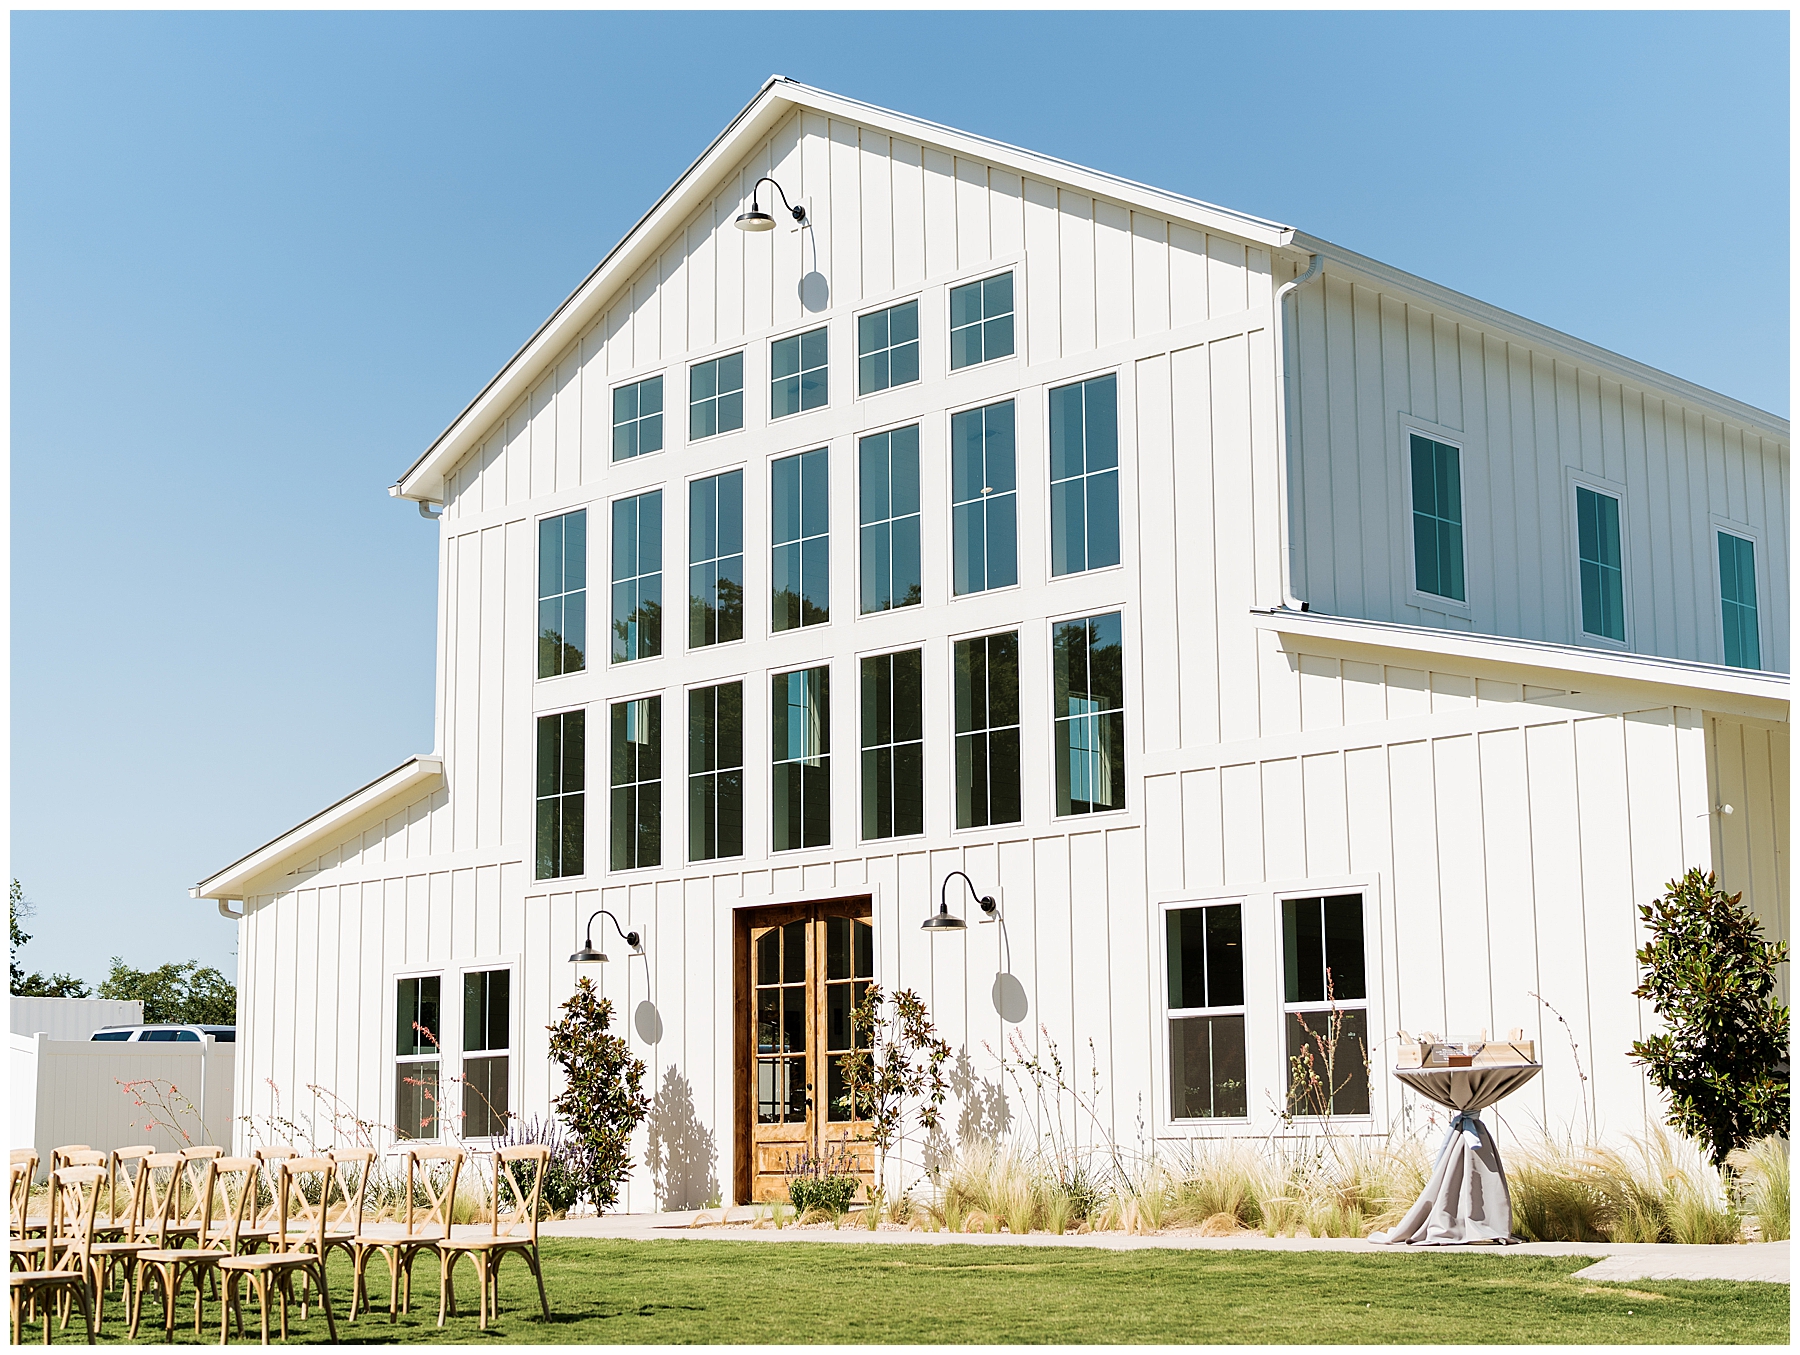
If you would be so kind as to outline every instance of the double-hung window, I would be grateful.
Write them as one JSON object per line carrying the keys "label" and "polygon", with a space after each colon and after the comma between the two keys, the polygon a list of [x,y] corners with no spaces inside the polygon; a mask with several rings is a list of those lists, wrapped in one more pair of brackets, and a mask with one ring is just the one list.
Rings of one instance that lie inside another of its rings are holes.
{"label": "double-hung window", "polygon": [[771,629],[778,632],[829,621],[829,473],[827,448],[776,459],[771,466],[772,593]]}
{"label": "double-hung window", "polygon": [[689,370],[690,400],[689,441],[697,440],[743,428],[743,355],[742,351],[692,365]]}
{"label": "double-hung window", "polygon": [[742,856],[743,797],[743,684],[736,681],[689,691],[689,859],[694,862]]}
{"label": "double-hung window", "polygon": [[663,377],[659,375],[614,389],[613,396],[613,461],[619,461],[658,451],[663,448]]}
{"label": "double-hung window", "polygon": [[498,968],[463,973],[462,1069],[463,1087],[463,1138],[505,1135],[510,1107],[510,969]]}
{"label": "double-hung window", "polygon": [[1234,903],[1168,909],[1166,922],[1171,1118],[1245,1118],[1248,1113],[1245,1037],[1242,904]]}
{"label": "double-hung window", "polygon": [[611,870],[623,870],[660,865],[661,781],[661,696],[651,696],[613,703],[610,712]]}
{"label": "double-hung window", "polygon": [[913,425],[859,439],[859,506],[861,573],[861,611],[865,614],[920,604],[922,597],[920,555],[919,426]]}
{"label": "double-hung window", "polygon": [[1010,400],[953,415],[951,423],[952,469],[953,588],[957,596],[1015,585],[1018,581],[1014,403]]}
{"label": "double-hung window", "polygon": [[542,678],[581,671],[585,668],[586,579],[586,509],[539,520],[539,565],[538,570],[539,632],[538,676]]}
{"label": "double-hung window", "polygon": [[581,875],[584,869],[585,815],[585,710],[572,710],[537,718],[536,879],[547,879]]}
{"label": "double-hung window", "polygon": [[1122,636],[1121,613],[1111,613],[1058,624],[1054,629],[1053,676],[1057,813],[1063,815],[1109,811],[1125,807]]}
{"label": "double-hung window", "polygon": [[1011,271],[953,288],[950,292],[950,367],[954,370],[1011,355],[1015,350],[1013,276]]}
{"label": "double-hung window", "polygon": [[772,813],[774,851],[830,845],[830,733],[829,668],[821,666],[773,675],[771,713],[773,772]]}
{"label": "double-hung window", "polygon": [[1410,444],[1415,586],[1418,592],[1461,602],[1466,601],[1460,451],[1456,446],[1411,433]]}
{"label": "double-hung window", "polygon": [[1760,653],[1754,541],[1729,532],[1719,531],[1718,543],[1724,661],[1729,665],[1750,669],[1760,669]]}
{"label": "double-hung window", "polygon": [[1619,498],[1583,485],[1575,486],[1582,623],[1583,632],[1621,642],[1625,640]]}
{"label": "double-hung window", "polygon": [[432,975],[398,979],[396,997],[397,1032],[395,1068],[394,1124],[397,1138],[434,1140],[441,1135],[441,976]]}
{"label": "double-hung window", "polygon": [[743,639],[743,471],[735,470],[692,481],[689,488],[690,615],[689,646],[694,648]]}
{"label": "double-hung window", "polygon": [[620,663],[661,655],[662,543],[662,491],[657,490],[613,502],[612,577],[612,663]]}
{"label": "double-hung window", "polygon": [[771,347],[771,418],[775,419],[825,406],[828,402],[827,328],[823,326],[802,334],[772,341]]}
{"label": "double-hung window", "polygon": [[1300,1115],[1366,1115],[1370,1113],[1369,1057],[1363,899],[1359,894],[1281,900],[1284,1007],[1289,1113]]}
{"label": "double-hung window", "polygon": [[862,837],[867,841],[923,833],[922,651],[915,649],[861,659]]}
{"label": "double-hung window", "polygon": [[1022,819],[1018,652],[1018,632],[1008,632],[955,642],[953,650],[955,725],[956,824],[960,829],[1018,822]]}
{"label": "double-hung window", "polygon": [[858,394],[866,395],[918,381],[919,377],[918,304],[915,299],[858,318]]}
{"label": "double-hung window", "polygon": [[1052,573],[1055,577],[1120,563],[1120,534],[1116,376],[1110,374],[1050,391],[1050,469]]}

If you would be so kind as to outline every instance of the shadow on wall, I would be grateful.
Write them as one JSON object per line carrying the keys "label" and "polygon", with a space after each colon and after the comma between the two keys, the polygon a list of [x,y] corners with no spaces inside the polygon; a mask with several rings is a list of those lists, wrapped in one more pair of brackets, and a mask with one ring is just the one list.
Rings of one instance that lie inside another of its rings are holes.
{"label": "shadow on wall", "polygon": [[953,1161],[957,1146],[977,1141],[998,1145],[1006,1143],[1014,1121],[1002,1081],[978,1077],[966,1046],[960,1049],[945,1075],[948,1089],[958,1104],[954,1141],[946,1129],[947,1119],[927,1139],[923,1147],[924,1165],[928,1174],[934,1175]]}
{"label": "shadow on wall", "polygon": [[691,1085],[675,1066],[668,1067],[651,1107],[648,1119],[648,1143],[645,1161],[651,1172],[660,1209],[667,1211],[701,1207],[721,1197],[716,1171],[716,1137],[696,1117]]}

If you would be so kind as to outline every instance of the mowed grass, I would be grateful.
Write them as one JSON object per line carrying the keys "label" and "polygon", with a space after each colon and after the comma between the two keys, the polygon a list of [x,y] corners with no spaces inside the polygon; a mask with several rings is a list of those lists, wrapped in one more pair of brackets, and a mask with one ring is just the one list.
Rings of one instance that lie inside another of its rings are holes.
{"label": "mowed grass", "polygon": [[[1570,1277],[1594,1258],[1473,1255],[1393,1255],[1155,1250],[1116,1252],[1090,1248],[709,1241],[610,1242],[555,1239],[542,1244],[553,1320],[542,1322],[528,1269],[515,1259],[502,1268],[501,1313],[485,1333],[476,1326],[472,1270],[458,1267],[463,1314],[436,1328],[437,1273],[427,1257],[417,1266],[411,1314],[388,1323],[385,1268],[369,1272],[378,1313],[348,1323],[349,1269],[334,1261],[330,1274],[341,1339],[347,1343],[436,1341],[510,1343],[1495,1343],[1788,1344],[1788,1286],[1761,1283],[1675,1282],[1590,1283]],[[323,1342],[327,1327],[316,1310],[304,1324],[295,1305],[289,1339]],[[140,1340],[161,1340],[160,1308],[148,1297]],[[176,1341],[192,1342],[191,1288],[178,1309]],[[124,1340],[116,1297],[109,1304],[103,1342]],[[207,1301],[201,1340],[218,1342],[218,1304]],[[253,1299],[245,1311],[248,1340],[258,1340]],[[58,1340],[81,1340],[74,1326]]]}

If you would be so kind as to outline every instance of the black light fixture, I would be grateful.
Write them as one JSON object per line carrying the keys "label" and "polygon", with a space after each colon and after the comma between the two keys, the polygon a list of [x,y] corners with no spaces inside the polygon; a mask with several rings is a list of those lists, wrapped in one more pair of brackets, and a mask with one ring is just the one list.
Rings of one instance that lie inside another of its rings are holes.
{"label": "black light fixture", "polygon": [[962,879],[971,897],[976,898],[982,911],[991,917],[997,913],[998,903],[992,896],[983,896],[978,893],[971,879],[964,872],[954,871],[945,877],[940,892],[940,907],[936,914],[929,914],[921,928],[930,931],[965,930],[968,924],[962,919],[950,913],[947,904],[947,890],[951,879]]}
{"label": "black light fixture", "polygon": [[608,957],[594,946],[592,939],[592,924],[597,917],[605,916],[614,925],[615,929],[634,953],[641,953],[641,937],[636,931],[627,932],[621,927],[616,917],[603,907],[592,914],[588,920],[583,946],[569,957],[570,963],[608,963]]}
{"label": "black light fixture", "polygon": [[776,224],[772,215],[760,208],[757,198],[757,188],[765,182],[773,186],[795,222],[802,225],[806,223],[807,216],[805,207],[792,205],[778,183],[765,175],[753,184],[752,201],[749,209],[737,216],[734,223],[738,229],[748,232],[766,232],[774,229]]}

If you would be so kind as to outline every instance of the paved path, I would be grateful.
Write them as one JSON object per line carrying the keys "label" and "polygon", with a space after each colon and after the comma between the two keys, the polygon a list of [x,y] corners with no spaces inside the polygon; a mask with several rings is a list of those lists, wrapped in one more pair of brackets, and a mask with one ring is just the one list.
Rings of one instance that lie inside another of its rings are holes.
{"label": "paved path", "polygon": [[1596,1263],[1574,1273],[1578,1278],[1614,1281],[1638,1279],[1789,1281],[1788,1242],[1721,1246],[1625,1243],[1527,1243],[1504,1247],[1445,1248],[1379,1245],[1360,1238],[1273,1238],[1252,1231],[1218,1238],[1175,1232],[1144,1236],[1112,1232],[1081,1234],[957,1234],[888,1229],[873,1231],[848,1223],[842,1227],[747,1227],[753,1216],[749,1208],[737,1207],[729,1210],[569,1219],[541,1224],[542,1236],[630,1240],[699,1239],[803,1243],[933,1245],[957,1244],[1086,1247],[1122,1251],[1153,1249],[1301,1251],[1420,1254],[1583,1255],[1596,1257]]}

